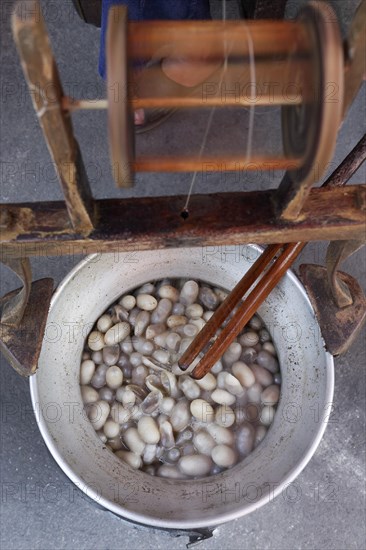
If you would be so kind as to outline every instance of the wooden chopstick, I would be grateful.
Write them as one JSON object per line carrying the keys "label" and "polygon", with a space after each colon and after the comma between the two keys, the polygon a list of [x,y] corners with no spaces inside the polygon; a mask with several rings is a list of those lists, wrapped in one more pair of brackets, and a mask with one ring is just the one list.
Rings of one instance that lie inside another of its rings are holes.
{"label": "wooden chopstick", "polygon": [[[209,350],[195,367],[191,374],[193,378],[200,379],[208,372],[241,330],[283,276],[286,270],[290,267],[307,243],[291,243],[284,246],[283,252],[240,306],[227,325],[220,334]],[[223,322],[223,311],[227,315],[234,309],[233,304],[235,300],[230,303],[231,293],[199,333],[181,357],[178,363],[182,369],[186,369],[206,346]],[[349,179],[366,159],[366,133],[333,174],[323,183],[322,187],[332,187],[345,186]],[[255,280],[273,258],[275,253],[270,257],[276,246],[278,251],[281,245],[270,245],[247,272],[232,292],[233,294],[239,286],[241,291],[236,293],[235,297],[238,304],[245,293],[255,281],[250,282],[256,273]],[[227,301],[230,306],[225,306]],[[239,296],[242,290],[243,294]]]}
{"label": "wooden chopstick", "polygon": [[[223,328],[221,333],[201,360],[195,367],[191,374],[192,378],[199,379],[209,372],[212,367],[220,358],[231,343],[256,311],[261,304],[275,287],[283,276],[287,269],[291,266],[306,244],[301,242],[286,244],[284,249],[243,302],[225,327]],[[215,322],[213,315],[209,321]]]}
{"label": "wooden chopstick", "polygon": [[[190,374],[194,379],[200,379],[208,373],[213,366],[220,358],[226,349],[244,327],[258,308],[278,283],[286,271],[292,264],[305,246],[307,243],[286,243],[282,252],[265,273],[250,293],[239,306],[238,309],[212,345]],[[264,269],[269,263],[275,254],[271,258],[271,254],[274,250],[275,245],[271,245],[258,259],[249,271],[253,273],[262,274]],[[208,340],[204,339],[198,339],[197,336],[190,346],[182,356],[181,360],[192,357],[196,358],[198,354],[207,344]],[[210,325],[207,330],[207,334],[215,334],[221,323],[217,324],[216,311],[204,328]],[[240,298],[234,306],[239,304]],[[282,246],[278,245],[277,251]],[[191,345],[194,353],[190,349]],[[231,295],[227,297],[230,299]],[[270,251],[265,255],[268,250]]]}
{"label": "wooden chopstick", "polygon": [[225,320],[227,316],[231,313],[253,284],[258,278],[278,252],[285,245],[281,244],[274,244],[267,247],[230,293],[211,318],[201,330],[198,335],[180,358],[178,362],[180,369],[185,371],[191,364],[216,333],[218,329]]}

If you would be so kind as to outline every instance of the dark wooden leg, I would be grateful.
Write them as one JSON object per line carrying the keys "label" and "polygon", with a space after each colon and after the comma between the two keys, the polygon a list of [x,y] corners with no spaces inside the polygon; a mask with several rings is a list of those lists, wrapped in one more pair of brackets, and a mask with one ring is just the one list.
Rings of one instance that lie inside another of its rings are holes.
{"label": "dark wooden leg", "polygon": [[240,0],[239,2],[241,10],[242,16],[247,19],[283,19],[287,0]]}
{"label": "dark wooden leg", "polygon": [[80,17],[87,23],[93,25],[97,27],[101,27],[102,1],[103,0],[72,0],[76,10]]}
{"label": "dark wooden leg", "polygon": [[366,159],[366,133],[353,149],[336,169],[331,175],[324,183],[321,187],[327,187],[329,184],[333,187],[339,187],[343,186],[360,167]]}

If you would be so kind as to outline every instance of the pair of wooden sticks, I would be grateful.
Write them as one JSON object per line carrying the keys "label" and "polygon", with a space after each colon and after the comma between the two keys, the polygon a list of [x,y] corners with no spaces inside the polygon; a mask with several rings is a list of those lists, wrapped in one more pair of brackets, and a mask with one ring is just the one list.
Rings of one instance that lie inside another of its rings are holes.
{"label": "pair of wooden sticks", "polygon": [[[200,379],[206,375],[250,319],[283,276],[286,271],[293,263],[307,243],[298,242],[281,245],[275,244],[268,246],[265,250],[237,284],[180,358],[178,362],[179,366],[182,370],[186,370],[203,350],[205,354],[190,374],[194,379]],[[208,350],[205,349],[225,320],[235,309],[237,308],[231,318]],[[255,286],[242,302],[245,295],[255,283]],[[281,249],[280,255],[276,256]]]}
{"label": "pair of wooden sticks", "polygon": [[[182,370],[186,370],[202,351],[205,354],[190,374],[194,379],[200,379],[207,374],[256,311],[260,305],[275,287],[285,273],[291,266],[307,243],[303,242],[283,244],[277,244],[269,245],[227,297],[180,358],[178,364]],[[323,184],[321,188],[328,188],[343,187],[366,159],[366,133],[354,148],[339,166]],[[213,343],[207,350],[209,343],[228,316],[237,308],[232,317]],[[245,299],[244,297],[255,282],[258,282]],[[275,255],[281,250],[282,251],[274,261]]]}

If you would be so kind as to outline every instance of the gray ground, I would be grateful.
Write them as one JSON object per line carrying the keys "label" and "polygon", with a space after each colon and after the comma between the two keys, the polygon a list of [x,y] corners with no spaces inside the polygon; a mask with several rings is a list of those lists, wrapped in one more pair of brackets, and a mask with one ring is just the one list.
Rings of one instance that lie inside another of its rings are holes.
{"label": "gray ground", "polygon": [[[300,497],[295,503],[280,497],[257,512],[233,523],[221,526],[213,539],[201,544],[202,549],[355,549],[365,549],[364,453],[365,449],[365,342],[363,333],[347,354],[336,361],[335,414],[315,455],[297,481]],[[2,402],[1,431],[1,546],[4,550],[51,549],[185,548],[186,538],[173,539],[165,534],[134,529],[77,492],[47,451],[37,427],[31,408],[28,383],[14,373],[1,357],[1,398]],[[1,6],[2,43],[1,128],[1,197],[3,201],[27,201],[62,198],[30,101],[9,29],[9,16],[13,2],[4,2]],[[103,97],[104,89],[97,73],[98,43],[99,31],[84,24],[76,17],[69,1],[44,0],[45,15],[66,92],[77,97]],[[74,121],[95,196],[102,197],[187,193],[190,175],[145,175],[137,177],[137,186],[131,191],[115,190],[109,171],[104,112],[76,114]],[[186,151],[199,149],[207,117],[203,112],[197,116],[178,114],[158,130],[138,140],[140,150],[163,150],[168,153],[179,145]],[[365,129],[365,87],[364,85],[340,132],[333,166],[339,162],[361,137]],[[247,122],[246,112],[239,119],[236,112],[224,118],[217,112],[210,136],[210,145],[224,149],[244,135]],[[281,175],[253,180],[253,175],[235,179],[216,176],[205,179],[198,178],[195,192],[238,190],[261,185],[262,188],[276,186]],[[32,260],[34,277],[52,276],[58,283],[80,258],[73,257],[55,258],[38,257]],[[278,115],[258,114],[254,142],[270,151],[278,141]],[[332,1],[345,31],[358,2],[353,0]],[[345,264],[344,269],[365,283],[365,255],[361,251]],[[323,262],[325,243],[308,246],[300,261]],[[15,276],[1,267],[1,295],[17,286]],[[353,178],[352,182],[365,182],[366,170],[364,166]],[[292,16],[301,2],[291,0],[288,7],[288,16]],[[228,15],[235,17],[237,4],[232,0],[228,4]],[[213,0],[214,15],[219,16],[221,2]]]}

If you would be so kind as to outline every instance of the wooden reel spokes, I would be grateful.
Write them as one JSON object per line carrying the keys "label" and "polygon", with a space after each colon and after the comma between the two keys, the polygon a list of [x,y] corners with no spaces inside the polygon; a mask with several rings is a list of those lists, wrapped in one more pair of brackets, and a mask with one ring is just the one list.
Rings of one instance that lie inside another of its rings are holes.
{"label": "wooden reel spokes", "polygon": [[[282,216],[288,219],[296,219],[301,209],[302,199],[301,194],[294,198],[292,194],[294,189],[301,187],[305,195],[315,182],[320,180],[332,158],[336,142],[338,130],[342,119],[344,92],[344,73],[342,44],[338,26],[335,22],[335,15],[326,3],[310,2],[300,12],[298,20],[306,26],[315,47],[311,54],[312,58],[314,89],[315,94],[312,101],[306,101],[298,105],[284,105],[282,111],[283,144],[286,156],[302,158],[301,167],[288,171],[281,185],[279,194],[285,206],[282,210]],[[296,71],[296,52],[294,56],[293,66]]]}
{"label": "wooden reel spokes", "polygon": [[124,5],[110,8],[106,46],[108,84],[107,88],[108,104],[108,125],[111,165],[114,179],[118,187],[131,187],[133,183],[133,169],[131,163],[135,157],[134,126],[134,116],[129,95],[129,83],[127,57],[128,53],[127,30],[127,9]]}
{"label": "wooden reel spokes", "polygon": [[[13,34],[37,116],[66,200],[0,205],[1,260],[21,275],[24,287],[1,298],[0,346],[11,363],[22,374],[31,374],[36,368],[53,284],[51,279],[38,281],[31,286],[29,265],[21,258],[40,254],[54,255],[114,251],[131,251],[183,246],[208,247],[233,245],[240,248],[244,241],[263,244],[348,239],[359,242],[365,234],[365,184],[341,188],[366,159],[365,136],[323,186],[333,189],[309,189],[321,174],[332,153],[342,112],[346,113],[361,84],[364,72],[366,0],[361,2],[344,45],[344,62],[339,33],[333,12],[323,3],[309,2],[296,21],[166,22],[128,23],[124,8],[117,8],[109,22],[108,99],[90,101],[65,97],[38,0],[20,0],[12,17]],[[201,168],[207,157],[147,158],[134,156],[133,111],[138,108],[224,107],[228,105],[251,106],[252,96],[241,92],[242,83],[253,89],[248,34],[252,43],[255,60],[255,83],[262,92],[255,100],[256,105],[283,105],[283,131],[285,155],[277,158],[247,156],[215,157],[227,170],[260,169],[287,169],[279,189],[193,195],[190,218],[179,217],[185,196],[97,199],[93,196],[71,121],[72,111],[82,108],[108,108],[113,169],[118,185],[131,186],[133,171],[193,171]],[[158,86],[141,94],[133,75],[128,73],[128,62],[180,57],[219,63],[224,69],[206,79],[197,92],[181,96]],[[348,330],[328,331],[332,344],[343,350],[357,332],[365,316],[365,299],[349,278],[336,277],[338,263],[353,246],[353,242],[333,252],[330,301],[342,291],[342,302],[353,304],[341,308],[341,324]],[[332,328],[339,310],[323,308],[322,297],[326,295],[324,270],[307,266],[305,284],[315,300],[320,296],[321,327]],[[240,93],[223,95],[222,90],[238,83]],[[294,96],[286,93],[286,86],[295,84],[301,92]],[[262,89],[271,80],[276,86]],[[347,88],[343,97],[344,74]]]}
{"label": "wooden reel spokes", "polygon": [[[107,41],[107,75],[110,147],[112,167],[117,185],[123,187],[131,186],[134,171],[165,171],[188,172],[202,169],[204,163],[221,163],[228,170],[256,170],[287,170],[283,185],[284,195],[292,185],[304,187],[304,194],[322,175],[333,154],[337,133],[342,117],[344,86],[343,49],[338,25],[334,13],[326,3],[310,2],[301,11],[296,21],[204,21],[127,23],[127,12],[123,6],[112,6],[109,15]],[[209,158],[204,156],[188,157],[134,157],[133,110],[139,108],[202,108],[215,106],[221,108],[231,105],[247,107],[257,105],[283,105],[282,131],[285,155],[278,157],[259,155],[247,159],[244,154],[229,157]],[[128,70],[128,66],[141,60],[160,59],[165,57],[182,58],[194,61],[204,59],[206,63],[222,64],[224,68],[205,79],[195,92],[183,96],[166,95],[164,89],[156,91],[156,85],[150,94],[139,95],[138,82]],[[252,42],[255,61],[255,83],[250,78],[249,38]],[[116,89],[122,92],[116,102]],[[250,95],[253,88],[262,92]],[[223,89],[232,91],[223,97]],[[236,86],[240,93],[233,93]]]}

